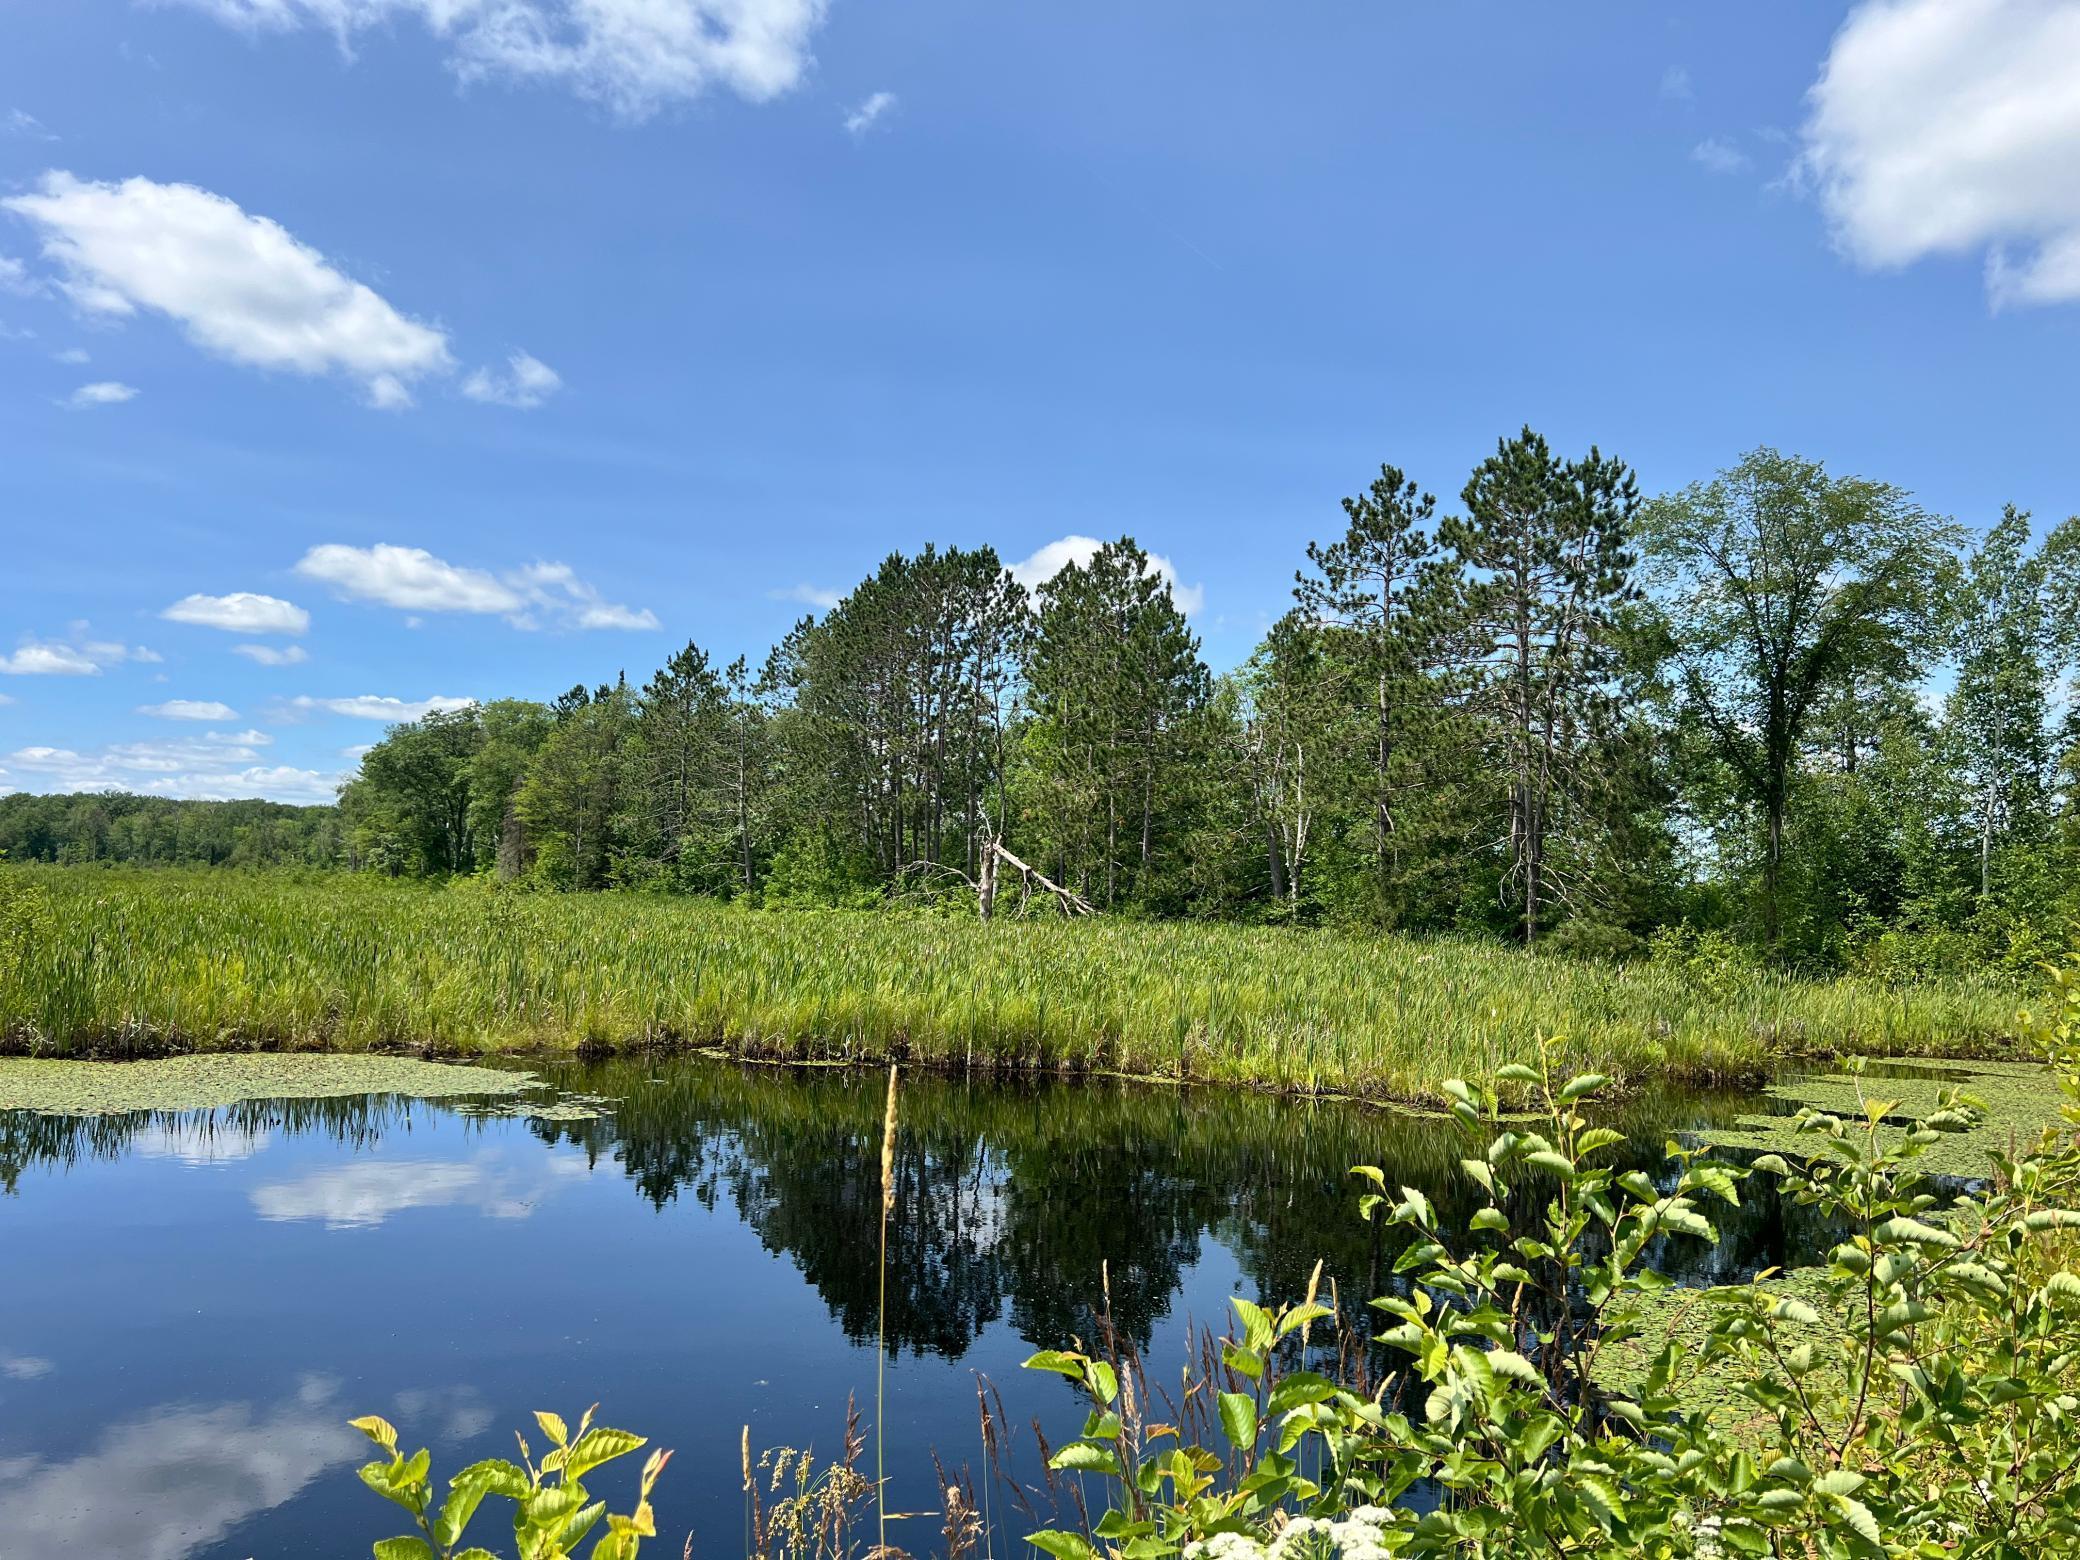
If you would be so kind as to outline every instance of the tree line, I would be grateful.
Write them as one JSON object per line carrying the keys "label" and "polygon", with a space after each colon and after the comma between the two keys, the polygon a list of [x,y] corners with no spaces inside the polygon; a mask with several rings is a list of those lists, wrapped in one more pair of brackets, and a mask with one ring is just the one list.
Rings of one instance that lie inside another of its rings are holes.
{"label": "tree line", "polygon": [[189,800],[118,792],[77,794],[0,794],[0,859],[27,862],[266,868],[289,866],[332,867],[346,859],[345,825],[336,806],[294,805],[262,800]]}
{"label": "tree line", "polygon": [[1386,465],[1297,569],[1290,606],[1243,666],[1218,678],[1148,555],[1124,537],[1028,592],[988,547],[894,554],[822,617],[804,617],[757,667],[688,645],[645,682],[576,687],[549,702],[502,699],[392,728],[340,793],[338,859],[356,868],[420,877],[483,871],[560,889],[636,888],[785,903],[859,904],[967,891],[995,842],[1111,913],[1358,924],[1415,932],[1481,932],[1541,946],[1619,953],[1655,936],[1724,935],[1798,966],[2027,960],[2080,909],[2080,518],[2042,536],[2012,507],[1979,537],[1894,488],[1764,448],[1708,481],[1647,500],[1627,466],[1595,449],[1569,458],[1527,428],[1474,468],[1448,511],[1412,475]]}

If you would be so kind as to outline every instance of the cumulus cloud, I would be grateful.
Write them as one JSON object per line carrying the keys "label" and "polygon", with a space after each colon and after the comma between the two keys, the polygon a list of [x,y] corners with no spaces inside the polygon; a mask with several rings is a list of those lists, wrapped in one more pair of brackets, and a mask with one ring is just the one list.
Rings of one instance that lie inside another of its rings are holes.
{"label": "cumulus cloud", "polygon": [[167,741],[120,743],[85,752],[46,745],[27,746],[0,755],[0,760],[25,789],[68,793],[119,790],[195,799],[233,799],[262,798],[286,802],[329,802],[334,798],[339,777],[295,766],[266,763],[262,750],[272,742],[265,732],[248,730],[232,733],[208,732],[196,737]]}
{"label": "cumulus cloud", "polygon": [[1794,179],[1816,193],[1838,246],[1856,264],[1894,269],[1931,255],[1984,254],[1988,294],[1995,307],[2080,300],[2080,45],[2080,0],[1866,0],[1850,11],[1812,88]]}
{"label": "cumulus cloud", "polygon": [[286,600],[263,594],[239,591],[223,595],[191,594],[166,607],[160,614],[163,619],[244,634],[273,634],[296,635],[306,631],[310,620],[308,611]]}
{"label": "cumulus cloud", "polygon": [[561,1183],[584,1178],[589,1170],[581,1156],[561,1153],[523,1168],[488,1150],[467,1161],[360,1161],[315,1171],[292,1181],[256,1187],[249,1196],[258,1216],[269,1221],[322,1221],[328,1229],[378,1226],[398,1212],[423,1207],[474,1207],[487,1217],[506,1219],[525,1218]]}
{"label": "cumulus cloud", "polygon": [[23,296],[31,295],[40,290],[40,284],[31,275],[25,263],[16,258],[0,254],[0,291]]}
{"label": "cumulus cloud", "polygon": [[[238,1525],[293,1498],[328,1470],[349,1464],[366,1445],[344,1423],[333,1385],[308,1379],[296,1397],[268,1410],[244,1403],[166,1405],[108,1427],[86,1451],[54,1461],[34,1454],[0,1463],[0,1525],[23,1554],[123,1555],[134,1560],[178,1560],[217,1543]],[[109,1499],[110,1491],[151,1491],[147,1499]]]}
{"label": "cumulus cloud", "polygon": [[402,700],[391,696],[365,694],[356,696],[321,698],[302,694],[286,702],[288,710],[297,715],[325,714],[395,723],[418,720],[435,711],[465,708],[477,701],[471,699],[436,695],[417,701]]}
{"label": "cumulus cloud", "polygon": [[[1008,565],[1009,573],[1029,589],[1035,589],[1072,564],[1084,566],[1099,552],[1104,544],[1088,536],[1071,534],[1046,544],[1025,559]],[[1204,588],[1198,585],[1184,586],[1174,565],[1165,555],[1148,553],[1148,572],[1163,581],[1178,609],[1188,615],[1195,615],[1204,608]]]}
{"label": "cumulus cloud", "polygon": [[836,608],[844,597],[842,592],[832,588],[817,586],[805,582],[767,592],[771,600],[794,602],[807,605],[826,611]]}
{"label": "cumulus cloud", "polygon": [[146,647],[83,638],[85,624],[74,624],[75,636],[64,642],[24,636],[15,652],[0,654],[0,674],[80,676],[97,675],[107,667],[128,662],[157,663],[162,657]]}
{"label": "cumulus cloud", "polygon": [[83,349],[77,348],[68,348],[52,354],[55,361],[70,366],[82,365],[90,361],[90,354]]}
{"label": "cumulus cloud", "polygon": [[135,387],[116,381],[102,381],[82,385],[67,398],[66,404],[73,409],[86,409],[99,406],[125,403],[140,394]]}
{"label": "cumulus cloud", "polygon": [[501,615],[517,628],[532,629],[548,623],[581,629],[656,629],[660,624],[651,611],[609,602],[564,563],[541,562],[496,574],[479,568],[454,565],[423,549],[382,543],[366,548],[326,543],[310,549],[295,567],[299,574],[328,584],[344,599],[382,604],[410,612],[451,612]]}
{"label": "cumulus cloud", "polygon": [[1749,157],[1733,140],[1723,136],[1713,136],[1699,142],[1691,149],[1691,159],[1711,173],[1723,175],[1738,173],[1749,166]]}
{"label": "cumulus cloud", "polygon": [[447,46],[451,66],[464,81],[493,78],[561,84],[633,121],[720,88],[753,102],[767,101],[796,87],[810,64],[809,40],[824,19],[828,0],[183,0],[189,7],[253,32],[309,28],[332,33],[347,48],[356,33],[405,17],[416,18]]}
{"label": "cumulus cloud", "polygon": [[237,718],[237,711],[220,702],[179,699],[172,699],[155,704],[139,706],[137,713],[164,719],[196,721],[229,721]]}
{"label": "cumulus cloud", "polygon": [[234,652],[264,666],[281,667],[301,664],[308,659],[307,654],[302,646],[294,644],[282,647],[249,643],[233,646]]}
{"label": "cumulus cloud", "polygon": [[372,404],[388,409],[410,404],[410,383],[453,366],[444,332],[404,316],[367,286],[352,280],[270,218],[249,214],[231,200],[192,185],[162,184],[138,176],[116,183],[85,182],[61,170],[45,174],[37,191],[0,201],[39,229],[44,255],[63,270],[62,289],[87,313],[117,319],[148,309],[173,318],[201,349],[242,365],[314,376],[338,374],[358,382]]}
{"label": "cumulus cloud", "polygon": [[505,372],[477,368],[461,384],[462,393],[470,399],[519,409],[535,409],[562,386],[561,378],[554,370],[523,350],[510,354]]}
{"label": "cumulus cloud", "polygon": [[844,129],[855,138],[862,136],[898,102],[894,93],[886,91],[876,91],[847,115],[844,121]]}

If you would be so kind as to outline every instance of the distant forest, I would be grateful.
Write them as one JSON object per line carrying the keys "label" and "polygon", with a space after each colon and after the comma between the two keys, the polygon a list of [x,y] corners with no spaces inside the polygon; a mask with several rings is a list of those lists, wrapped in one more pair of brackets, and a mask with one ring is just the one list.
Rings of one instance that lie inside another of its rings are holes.
{"label": "distant forest", "polygon": [[15,861],[248,867],[335,866],[346,863],[345,826],[337,807],[318,805],[297,806],[260,800],[202,801],[110,792],[73,795],[0,794],[0,859]]}
{"label": "distant forest", "polygon": [[1794,966],[1902,969],[2034,960],[2080,910],[2080,518],[2038,538],[2013,508],[1977,536],[1892,487],[1762,448],[1711,480],[1649,501],[1624,463],[1596,451],[1568,459],[1526,429],[1474,469],[1449,513],[1410,476],[1388,465],[1299,562],[1290,605],[1243,667],[1218,678],[1146,553],[1125,537],[1028,592],[988,547],[892,555],[827,614],[802,619],[760,665],[717,662],[691,643],[641,684],[580,685],[547,702],[507,698],[391,728],[331,810],[108,797],[0,800],[0,845],[16,858],[330,863],[394,875],[488,874],[554,889],[645,889],[786,904],[868,904],[965,891],[991,840],[1113,913],[1357,924],[1412,932],[1479,932],[1557,949],[1622,954],[1654,938],[1718,936]]}

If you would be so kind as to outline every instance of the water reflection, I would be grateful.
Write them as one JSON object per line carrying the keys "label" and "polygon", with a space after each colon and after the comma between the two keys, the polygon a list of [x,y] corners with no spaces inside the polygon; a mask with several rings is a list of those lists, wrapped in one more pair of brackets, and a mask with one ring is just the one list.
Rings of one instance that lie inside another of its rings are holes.
{"label": "water reflection", "polygon": [[182,1560],[256,1514],[292,1500],[328,1470],[344,1467],[359,1454],[359,1438],[345,1427],[337,1382],[308,1377],[289,1399],[270,1405],[236,1402],[163,1405],[112,1425],[80,1455],[53,1460],[31,1454],[0,1460],[0,1528],[13,1554],[123,1557],[141,1560]]}
{"label": "water reflection", "polygon": [[526,1219],[561,1182],[588,1174],[587,1162],[565,1154],[534,1156],[522,1163],[489,1148],[466,1161],[404,1160],[357,1160],[307,1173],[295,1179],[256,1186],[249,1195],[252,1207],[261,1218],[272,1221],[319,1220],[330,1230],[377,1226],[404,1209],[469,1206],[494,1219]]}
{"label": "water reflection", "polygon": [[[596,1120],[480,1117],[476,1102],[361,1098],[254,1102],[212,1111],[76,1118],[0,1113],[0,1246],[9,1262],[0,1291],[0,1532],[30,1555],[241,1560],[251,1555],[359,1552],[385,1529],[380,1504],[335,1468],[359,1453],[338,1425],[348,1413],[384,1410],[445,1469],[505,1452],[531,1410],[606,1401],[608,1415],[680,1450],[661,1511],[672,1535],[728,1533],[739,1523],[738,1437],[749,1423],[754,1446],[832,1444],[849,1392],[872,1398],[878,1293],[880,1076],[639,1060],[558,1069],[557,1085],[614,1101]],[[1319,1258],[1354,1327],[1384,1323],[1363,1301],[1392,1287],[1407,1231],[1358,1222],[1350,1165],[1376,1163],[1463,1226],[1477,1198],[1457,1167],[1465,1146],[1448,1120],[1345,1105],[1085,1081],[1014,1088],[916,1076],[906,1079],[888,1277],[890,1480],[904,1510],[931,1503],[933,1450],[954,1466],[977,1457],[976,1372],[1002,1388],[1008,1423],[1070,1433],[1080,1416],[1063,1382],[1017,1370],[1030,1349],[1089,1337],[1107,1283],[1117,1326],[1166,1379],[1188,1345],[1183,1322],[1222,1323],[1229,1294],[1294,1299]],[[1752,1185],[1740,1209],[1716,1209],[1722,1244],[1676,1243],[1656,1258],[1681,1279],[1704,1283],[1799,1257],[1820,1234]],[[1628,1158],[1659,1176],[1666,1133],[1730,1119],[1753,1100],[1660,1095],[1619,1112]]]}
{"label": "water reflection", "polygon": [[[1355,1320],[1373,1321],[1362,1300],[1407,1284],[1392,1269],[1410,1234],[1357,1221],[1349,1167],[1365,1162],[1431,1194],[1447,1227],[1462,1227],[1481,1199],[1458,1165],[1466,1146],[1449,1120],[1347,1104],[1294,1102],[1246,1092],[1184,1091],[1092,1081],[1015,1088],[919,1076],[905,1082],[896,1212],[890,1227],[887,1338],[895,1351],[955,1358],[1000,1320],[1035,1347],[1092,1335],[1100,1290],[1108,1284],[1116,1325],[1140,1346],[1170,1313],[1209,1236],[1232,1255],[1250,1294],[1295,1298],[1319,1258]],[[711,1210],[724,1204],[813,1287],[849,1339],[873,1338],[878,1322],[880,1078],[857,1073],[637,1060],[558,1068],[557,1084],[614,1101],[611,1114],[588,1120],[532,1120],[527,1126],[552,1152],[527,1158],[490,1145],[467,1158],[353,1157],[253,1187],[249,1201],[260,1218],[367,1229],[410,1209],[471,1207],[490,1219],[525,1219],[561,1185],[598,1167],[616,1167],[660,1211],[684,1195]],[[323,1134],[348,1147],[395,1146],[424,1122],[471,1106],[375,1098],[255,1102],[211,1112],[72,1119],[0,1112],[0,1184],[12,1192],[25,1165],[159,1152],[196,1165],[260,1154],[274,1135]],[[1796,1258],[1822,1235],[1758,1186],[1739,1208],[1714,1208],[1720,1243],[1674,1242],[1657,1256],[1684,1283],[1720,1282]],[[1666,1135],[1753,1109],[1753,1099],[1664,1094],[1631,1102],[1612,1120],[1628,1137],[1618,1156],[1660,1175]]]}

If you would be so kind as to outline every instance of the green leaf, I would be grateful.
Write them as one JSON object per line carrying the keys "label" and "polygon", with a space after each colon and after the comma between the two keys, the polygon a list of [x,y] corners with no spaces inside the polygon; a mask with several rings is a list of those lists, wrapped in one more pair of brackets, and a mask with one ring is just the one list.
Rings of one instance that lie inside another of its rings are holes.
{"label": "green leaf", "polygon": [[1882,1535],[1874,1516],[1861,1502],[1848,1495],[1834,1495],[1829,1498],[1859,1537],[1875,1548],[1882,1544]]}
{"label": "green leaf", "polygon": [[385,1451],[395,1456],[397,1449],[397,1432],[390,1423],[379,1416],[369,1415],[348,1421],[349,1426],[359,1430]]}
{"label": "green leaf", "polygon": [[1256,1403],[1252,1397],[1244,1393],[1224,1392],[1219,1395],[1219,1412],[1224,1432],[1232,1445],[1239,1450],[1247,1451],[1255,1447],[1258,1424]]}
{"label": "green leaf", "polygon": [[1067,1443],[1056,1449],[1050,1461],[1050,1466],[1056,1469],[1068,1469],[1084,1471],[1118,1472],[1119,1463],[1115,1453],[1108,1448],[1083,1441]]}
{"label": "green leaf", "polygon": [[568,1432],[564,1420],[556,1414],[537,1410],[534,1417],[544,1433],[558,1447],[564,1447],[568,1438]]}
{"label": "green leaf", "polygon": [[1497,1067],[1494,1076],[1498,1081],[1515,1082],[1535,1086],[1542,1082],[1541,1075],[1529,1067],[1519,1063],[1512,1063]]}
{"label": "green leaf", "polygon": [[1490,1351],[1486,1357],[1490,1366],[1496,1373],[1535,1390],[1542,1390],[1545,1385],[1544,1379],[1533,1364],[1522,1354],[1512,1350],[1498,1348]]}
{"label": "green leaf", "polygon": [[1560,1089],[1558,1098],[1563,1103],[1569,1103],[1594,1093],[1605,1087],[1610,1081],[1607,1075],[1592,1073],[1575,1076]]}
{"label": "green leaf", "polygon": [[373,1546],[374,1560],[437,1560],[434,1549],[423,1539],[415,1536],[399,1536],[376,1542]]}
{"label": "green leaf", "polygon": [[592,1469],[647,1444],[647,1438],[626,1431],[604,1427],[597,1427],[587,1431],[569,1448],[563,1465],[568,1478],[581,1478]]}
{"label": "green leaf", "polygon": [[1060,1530],[1045,1530],[1028,1535],[1027,1542],[1058,1560],[1096,1560],[1096,1552],[1088,1542],[1078,1534]]}
{"label": "green leaf", "polygon": [[1469,1221],[1469,1228],[1474,1231],[1481,1231],[1485,1230],[1506,1232],[1510,1227],[1508,1218],[1501,1210],[1493,1207],[1486,1207],[1476,1211]]}
{"label": "green leaf", "polygon": [[358,1475],[367,1487],[417,1516],[422,1510],[414,1483],[405,1477],[402,1465],[392,1462],[371,1462],[358,1469]]}
{"label": "green leaf", "polygon": [[1034,1354],[1023,1363],[1023,1369],[1050,1371],[1064,1376],[1074,1381],[1082,1382],[1084,1374],[1084,1358],[1080,1355],[1058,1350],[1043,1350]]}
{"label": "green leaf", "polygon": [[1282,1378],[1268,1397],[1266,1412],[1275,1417],[1306,1404],[1324,1401],[1335,1395],[1336,1387],[1327,1379],[1314,1372],[1296,1372]]}

